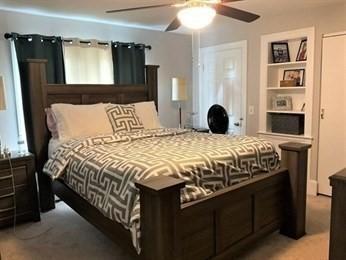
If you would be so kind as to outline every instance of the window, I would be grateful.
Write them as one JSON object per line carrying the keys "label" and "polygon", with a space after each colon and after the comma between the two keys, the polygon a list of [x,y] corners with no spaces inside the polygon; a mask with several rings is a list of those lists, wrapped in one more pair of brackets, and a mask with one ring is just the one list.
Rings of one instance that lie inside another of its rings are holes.
{"label": "window", "polygon": [[82,41],[78,39],[72,39],[70,40],[64,40],[64,53],[65,75],[67,84],[114,84],[112,52],[110,43],[99,42],[95,40],[86,41]]}

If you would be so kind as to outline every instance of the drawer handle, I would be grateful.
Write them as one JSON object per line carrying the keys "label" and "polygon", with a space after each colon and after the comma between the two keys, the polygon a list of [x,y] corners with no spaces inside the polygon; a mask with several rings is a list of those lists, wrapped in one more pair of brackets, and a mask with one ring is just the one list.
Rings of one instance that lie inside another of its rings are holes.
{"label": "drawer handle", "polygon": [[15,196],[15,193],[13,192],[5,195],[0,196],[0,199],[8,197]]}
{"label": "drawer handle", "polygon": [[15,209],[15,207],[10,207],[12,208],[8,208],[0,210],[0,213],[2,213],[10,211]]}
{"label": "drawer handle", "polygon": [[7,175],[9,176],[0,177],[0,182],[2,180],[11,179],[12,177],[12,175]]}

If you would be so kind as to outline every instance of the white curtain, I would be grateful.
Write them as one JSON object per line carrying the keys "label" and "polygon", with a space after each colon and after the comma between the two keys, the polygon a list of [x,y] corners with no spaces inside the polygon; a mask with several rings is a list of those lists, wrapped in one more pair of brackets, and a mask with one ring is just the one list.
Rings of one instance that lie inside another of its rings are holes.
{"label": "white curtain", "polygon": [[67,84],[114,84],[114,77],[112,56],[111,43],[105,43],[101,44],[94,40],[82,41],[78,39],[70,39],[64,41],[64,53],[65,75]]}

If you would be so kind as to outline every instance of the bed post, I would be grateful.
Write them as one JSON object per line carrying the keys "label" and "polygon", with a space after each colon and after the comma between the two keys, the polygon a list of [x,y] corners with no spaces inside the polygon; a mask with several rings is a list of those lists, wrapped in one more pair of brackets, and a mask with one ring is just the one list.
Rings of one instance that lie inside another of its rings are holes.
{"label": "bed post", "polygon": [[157,109],[158,111],[158,90],[157,92],[158,86],[158,70],[159,66],[157,65],[147,65],[145,66],[146,70],[146,85],[147,85],[149,89],[148,94],[148,100],[154,100]]}
{"label": "bed post", "polygon": [[181,180],[165,176],[160,176],[141,181],[136,182],[136,187],[140,190],[141,240],[141,258],[147,260],[171,260],[180,259],[179,234],[176,234],[180,231],[177,227],[181,205],[180,202],[180,189],[185,186],[185,182]]}
{"label": "bed post", "polygon": [[23,106],[27,138],[29,151],[35,155],[36,169],[38,176],[40,203],[41,211],[46,211],[55,208],[54,197],[52,189],[52,182],[49,176],[42,172],[43,167],[48,158],[48,147],[49,133],[46,126],[44,109],[47,105],[46,94],[44,86],[47,84],[46,75],[46,68],[47,60],[28,60],[20,64]]}
{"label": "bed post", "polygon": [[287,194],[287,205],[285,209],[284,221],[280,232],[285,235],[292,238],[297,239],[305,235],[306,200],[307,192],[306,194],[307,178],[307,159],[308,151],[311,146],[310,144],[305,144],[289,142],[289,143],[280,144],[279,146],[282,150],[281,155],[281,167],[287,168],[289,172],[289,184]]}

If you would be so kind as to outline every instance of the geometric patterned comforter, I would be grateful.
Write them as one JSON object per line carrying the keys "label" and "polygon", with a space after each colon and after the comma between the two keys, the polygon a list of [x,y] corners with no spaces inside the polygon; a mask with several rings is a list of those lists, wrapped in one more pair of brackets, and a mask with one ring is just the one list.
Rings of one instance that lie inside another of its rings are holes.
{"label": "geometric patterned comforter", "polygon": [[60,146],[46,164],[43,170],[54,179],[63,178],[66,184],[100,211],[107,217],[118,222],[131,231],[133,243],[138,253],[140,252],[140,237],[139,194],[134,184],[136,180],[141,180],[160,175],[164,175],[182,179],[186,182],[186,187],[181,190],[181,202],[183,203],[198,199],[208,195],[215,191],[251,178],[257,174],[273,170],[279,168],[279,159],[274,147],[271,143],[263,139],[243,136],[239,137],[198,133],[182,129],[163,129],[145,130],[92,137],[72,140]]}

